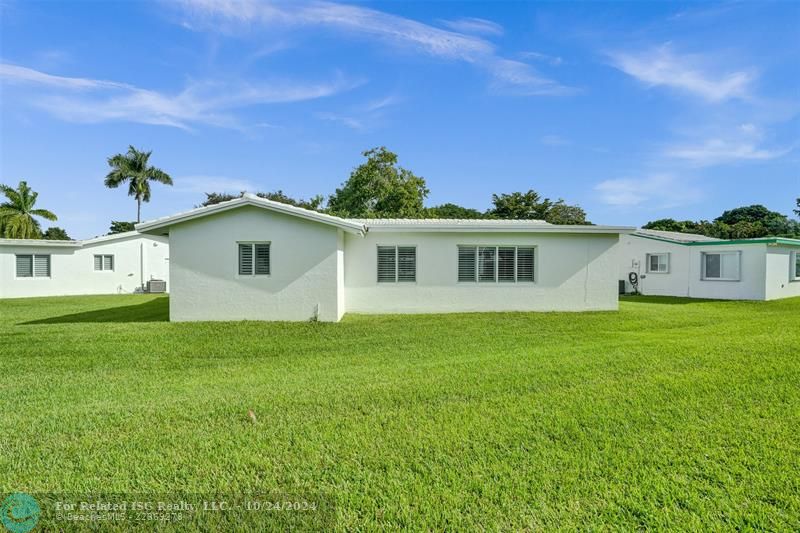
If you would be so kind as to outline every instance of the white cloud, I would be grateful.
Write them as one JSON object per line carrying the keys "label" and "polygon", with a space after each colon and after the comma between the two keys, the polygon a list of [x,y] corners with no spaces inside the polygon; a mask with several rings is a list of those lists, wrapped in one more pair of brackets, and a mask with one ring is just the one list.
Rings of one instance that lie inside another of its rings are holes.
{"label": "white cloud", "polygon": [[528,51],[520,54],[523,58],[536,60],[544,62],[549,64],[553,66],[558,66],[563,63],[563,59],[558,56],[552,56],[550,55],[532,51]]}
{"label": "white cloud", "polygon": [[715,138],[706,140],[697,145],[680,145],[669,148],[665,151],[665,155],[672,158],[684,160],[699,166],[708,166],[739,161],[756,160],[768,160],[778,158],[790,152],[791,148],[768,149],[759,146],[755,143],[747,141],[733,141]]}
{"label": "white cloud", "polygon": [[340,123],[351,129],[360,131],[365,129],[364,123],[360,120],[354,117],[339,114],[330,112],[319,112],[314,114],[318,119]]}
{"label": "white cloud", "polygon": [[665,157],[684,161],[696,166],[708,166],[745,161],[769,160],[778,158],[792,151],[793,147],[769,148],[763,146],[765,135],[762,129],[753,123],[745,123],[729,130],[724,131],[722,135],[686,142],[678,143],[667,147],[664,151]]}
{"label": "white cloud", "polygon": [[231,24],[249,27],[319,27],[330,28],[357,36],[377,39],[397,47],[407,48],[442,59],[462,61],[484,69],[492,76],[494,89],[507,88],[518,94],[535,95],[562,94],[570,90],[556,81],[540,76],[533,67],[522,62],[507,59],[497,54],[495,47],[492,43],[481,37],[434,27],[414,20],[364,7],[326,2],[302,2],[278,4],[255,0],[182,0],[180,3],[188,13],[200,22],[190,24],[193,28],[204,26],[214,31],[222,31]]}
{"label": "white cloud", "polygon": [[598,193],[601,201],[606,204],[618,207],[640,207],[671,208],[694,203],[702,199],[703,194],[701,189],[685,180],[672,175],[664,174],[660,174],[636,178],[624,178],[607,180],[597,184],[594,188]]}
{"label": "white cloud", "polygon": [[480,18],[470,17],[466,17],[453,20],[442,20],[441,23],[447,27],[458,32],[470,34],[501,35],[504,33],[503,27],[495,22]]}
{"label": "white cloud", "polygon": [[28,83],[57,88],[77,90],[116,89],[135,89],[129,85],[110,81],[82,78],[75,78],[50,75],[36,70],[21,66],[5,63],[0,63],[0,79],[9,84],[24,84]]}
{"label": "white cloud", "polygon": [[610,54],[614,67],[650,86],[662,86],[669,87],[697,95],[711,102],[719,102],[735,98],[744,99],[748,97],[751,85],[756,76],[751,70],[737,70],[724,73],[712,73],[710,67],[711,59],[695,54],[678,55],[672,50],[672,46],[668,43],[662,46],[643,51],[629,52],[615,52]]}
{"label": "white cloud", "polygon": [[544,145],[554,147],[566,146],[572,144],[569,140],[557,135],[552,134],[548,134],[541,137],[540,141]]}
{"label": "white cloud", "polygon": [[386,109],[400,102],[400,98],[394,95],[390,95],[379,99],[370,101],[362,105],[352,107],[347,114],[331,112],[318,112],[314,115],[319,119],[333,122],[337,122],[351,129],[359,131],[370,129],[371,126],[382,118],[385,113]]}
{"label": "white cloud", "polygon": [[17,65],[0,64],[0,81],[11,84],[24,84],[43,89],[43,93],[31,97],[32,104],[64,120],[75,122],[92,123],[117,120],[190,129],[193,124],[207,124],[225,127],[240,127],[233,111],[255,105],[284,103],[311,100],[333,95],[357,86],[361,82],[345,80],[340,74],[330,81],[319,83],[297,83],[280,80],[271,82],[249,83],[242,81],[217,82],[213,81],[193,82],[176,94],[169,94],[111,81],[55,76]]}

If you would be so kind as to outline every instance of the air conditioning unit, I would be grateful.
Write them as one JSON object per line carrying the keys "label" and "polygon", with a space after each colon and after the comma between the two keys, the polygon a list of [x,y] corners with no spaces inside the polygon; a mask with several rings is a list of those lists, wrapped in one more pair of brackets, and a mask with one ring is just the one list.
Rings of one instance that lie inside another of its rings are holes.
{"label": "air conditioning unit", "polygon": [[166,281],[153,279],[147,282],[147,293],[166,293]]}

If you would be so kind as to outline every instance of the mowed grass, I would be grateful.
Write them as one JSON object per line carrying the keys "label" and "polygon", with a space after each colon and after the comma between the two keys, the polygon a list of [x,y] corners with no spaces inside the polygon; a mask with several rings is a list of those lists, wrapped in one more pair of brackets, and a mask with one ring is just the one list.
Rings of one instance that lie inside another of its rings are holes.
{"label": "mowed grass", "polygon": [[[139,295],[0,300],[0,492],[241,495],[280,494],[320,501],[327,511],[325,529],[635,529],[800,529],[800,298],[773,302],[719,302],[640,297],[622,300],[619,313],[525,313],[416,316],[347,316],[342,323],[168,323],[168,298]],[[194,525],[212,527],[208,512]]]}

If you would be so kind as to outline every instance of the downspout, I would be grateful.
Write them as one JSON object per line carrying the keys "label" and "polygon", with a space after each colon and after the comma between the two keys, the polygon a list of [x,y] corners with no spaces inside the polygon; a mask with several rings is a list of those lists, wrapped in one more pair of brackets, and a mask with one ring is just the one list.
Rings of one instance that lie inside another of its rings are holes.
{"label": "downspout", "polygon": [[141,291],[144,292],[144,243],[140,242],[140,281]]}

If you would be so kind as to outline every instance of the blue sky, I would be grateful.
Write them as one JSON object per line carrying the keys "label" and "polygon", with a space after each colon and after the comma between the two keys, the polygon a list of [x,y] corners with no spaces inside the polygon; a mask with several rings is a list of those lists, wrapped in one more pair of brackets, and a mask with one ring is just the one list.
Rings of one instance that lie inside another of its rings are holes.
{"label": "blue sky", "polygon": [[450,202],[485,210],[493,193],[530,189],[583,206],[593,222],[637,225],[656,218],[712,218],[731,207],[759,202],[789,214],[800,191],[800,3],[509,3],[503,2],[271,3],[255,1],[187,0],[176,2],[27,2],[1,0],[0,99],[0,181],[14,185],[23,178],[40,193],[39,206],[53,210],[72,237],[83,238],[107,232],[109,221],[135,219],[135,202],[121,190],[103,188],[107,157],[133,146],[154,151],[151,162],[173,175],[175,187],[154,186],[153,200],[142,208],[144,220],[196,206],[205,191],[276,190],[303,197],[332,192],[361,161],[360,151],[383,144],[399,154],[402,165],[425,177],[431,190],[428,205]]}

